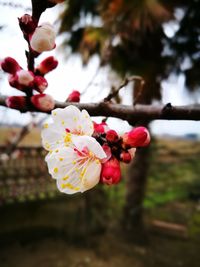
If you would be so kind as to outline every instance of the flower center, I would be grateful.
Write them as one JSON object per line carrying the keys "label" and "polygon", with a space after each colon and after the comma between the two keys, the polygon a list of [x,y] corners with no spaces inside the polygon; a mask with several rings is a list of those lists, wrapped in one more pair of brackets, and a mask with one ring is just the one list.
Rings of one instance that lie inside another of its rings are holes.
{"label": "flower center", "polygon": [[65,143],[68,143],[72,141],[71,137],[71,133],[66,133],[64,140]]}

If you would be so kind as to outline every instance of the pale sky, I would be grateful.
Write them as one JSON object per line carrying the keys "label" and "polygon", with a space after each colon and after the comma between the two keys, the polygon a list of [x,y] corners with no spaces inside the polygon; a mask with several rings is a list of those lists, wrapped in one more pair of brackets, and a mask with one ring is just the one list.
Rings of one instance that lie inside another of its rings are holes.
{"label": "pale sky", "polygon": [[[80,58],[77,55],[66,59],[68,55],[63,55],[63,51],[58,47],[63,37],[58,37],[56,41],[57,45],[56,49],[50,52],[43,53],[37,60],[38,63],[44,58],[51,55],[55,55],[59,62],[58,68],[46,76],[49,86],[45,92],[51,95],[57,100],[61,101],[66,99],[69,93],[74,89],[81,91],[83,91],[95,73],[99,63],[98,57],[96,56],[92,59],[88,66],[83,69]],[[0,32],[0,36],[1,40],[0,45],[0,60],[7,56],[13,57],[19,62],[22,67],[26,68],[26,61],[24,53],[26,47],[26,43],[18,26],[17,17],[21,17],[25,13],[23,9],[19,8],[13,8],[0,5],[1,16],[0,17],[0,25],[6,26]],[[162,102],[164,104],[170,102],[174,105],[184,105],[199,102],[200,95],[189,96],[185,88],[184,77],[182,76],[177,77],[171,76],[169,80],[162,83],[163,88],[162,93],[163,97]],[[155,121],[151,123],[152,134],[171,134],[180,135],[192,132],[199,134],[200,132],[200,122],[194,122],[190,121],[186,122],[180,121]],[[105,97],[109,91],[110,85],[108,81],[108,67],[100,71],[93,84],[89,89],[87,93],[83,95],[82,102],[95,102],[99,101]],[[15,122],[25,124],[30,120],[30,114],[20,114],[18,111],[6,109],[6,114],[2,108],[0,110],[0,121],[11,122],[9,123]],[[7,82],[7,77],[3,73],[0,83],[0,93],[4,95],[20,95],[21,92],[9,86]],[[46,11],[42,16],[41,22],[47,21],[53,23],[56,19],[60,10],[62,10],[62,4]],[[121,131],[125,131],[129,129],[129,124],[115,119],[111,119],[107,122],[115,129]],[[120,93],[123,98],[123,104],[131,104],[131,93],[130,88],[124,88]],[[30,7],[30,0],[15,0],[11,3],[19,3],[26,7]],[[173,27],[169,25],[169,27],[166,26],[167,35],[173,34]],[[0,0],[0,2],[7,3],[11,1],[4,1]],[[121,83],[118,80],[116,84]]]}

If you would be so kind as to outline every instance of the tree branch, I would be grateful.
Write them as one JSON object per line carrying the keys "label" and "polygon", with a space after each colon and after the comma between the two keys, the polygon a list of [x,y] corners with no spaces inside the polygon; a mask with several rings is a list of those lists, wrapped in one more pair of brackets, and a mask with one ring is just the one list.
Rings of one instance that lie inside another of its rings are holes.
{"label": "tree branch", "polygon": [[[70,105],[74,105],[80,109],[86,109],[91,116],[98,116],[113,117],[128,121],[131,124],[135,124],[139,120],[144,120],[148,121],[155,120],[193,120],[200,121],[200,105],[178,106],[173,106],[169,103],[166,105],[161,105],[157,106],[151,105],[140,105],[138,104],[134,106],[129,106],[117,104],[107,103],[109,102],[91,103],[73,103],[69,102],[65,103],[60,102],[56,102],[55,108],[63,108]],[[1,95],[0,100],[0,105],[6,107],[6,102],[5,104],[6,97]],[[20,112],[25,112],[29,111],[34,112],[42,112],[35,109],[30,109],[26,107]],[[45,111],[41,113],[46,113]]]}

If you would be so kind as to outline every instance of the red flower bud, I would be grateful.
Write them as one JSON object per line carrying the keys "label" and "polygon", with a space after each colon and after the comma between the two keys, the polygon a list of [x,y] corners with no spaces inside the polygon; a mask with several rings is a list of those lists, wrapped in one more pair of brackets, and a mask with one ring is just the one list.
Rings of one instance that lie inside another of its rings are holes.
{"label": "red flower bud", "polygon": [[48,57],[42,61],[38,67],[35,69],[37,70],[43,75],[44,75],[56,68],[58,64],[58,62],[53,56],[49,56],[51,57]]}
{"label": "red flower bud", "polygon": [[71,92],[73,93],[70,93],[66,101],[71,102],[80,102],[80,92],[76,90],[75,90],[73,91]]}
{"label": "red flower bud", "polygon": [[130,153],[126,151],[123,151],[120,155],[120,160],[125,163],[130,163],[130,162],[132,158]]}
{"label": "red flower bud", "polygon": [[119,137],[116,131],[114,130],[108,130],[106,133],[106,140],[113,143],[117,142],[119,139]]}
{"label": "red flower bud", "polygon": [[138,127],[133,129],[129,132],[124,134],[123,137],[123,141],[126,146],[137,147],[142,147],[147,146],[150,142],[150,135],[148,131],[145,127]]}
{"label": "red flower bud", "polygon": [[28,87],[32,87],[33,85],[34,77],[33,72],[21,69],[14,74],[15,75],[10,75],[8,79],[9,81],[10,86],[11,86],[20,90],[24,90],[25,89]]}
{"label": "red flower bud", "polygon": [[26,35],[33,33],[37,26],[37,22],[28,14],[24,14],[21,18],[17,19],[19,20],[19,25],[23,33]]}
{"label": "red flower bud", "polygon": [[117,184],[121,179],[121,175],[120,164],[118,160],[114,157],[110,157],[112,158],[106,162],[103,165],[102,163],[102,168],[100,180],[102,183],[110,185],[113,184]]}
{"label": "red flower bud", "polygon": [[34,78],[34,74],[30,71],[26,70],[21,69],[23,70],[19,70],[16,74],[18,79],[19,84],[23,86],[28,87],[33,85]]}
{"label": "red flower bud", "polygon": [[108,124],[107,126],[106,122],[102,122],[98,124],[99,123],[93,122],[94,130],[95,133],[97,133],[101,134],[106,133],[109,129]]}
{"label": "red flower bud", "polygon": [[34,89],[41,93],[43,93],[46,88],[47,88],[48,84],[47,80],[42,76],[35,76],[34,79]]}
{"label": "red flower bud", "polygon": [[21,109],[25,108],[26,104],[26,97],[24,96],[9,96],[11,97],[7,97],[6,100],[6,105],[10,108],[21,110]]}
{"label": "red flower bud", "polygon": [[23,86],[22,86],[19,84],[17,75],[10,75],[8,79],[8,81],[11,87],[13,87],[19,90],[23,90]]}
{"label": "red flower bud", "polygon": [[31,99],[32,104],[38,109],[38,110],[46,112],[50,111],[54,108],[55,104],[55,102],[53,98],[49,95],[45,94],[38,94],[31,97]]}
{"label": "red flower bud", "polygon": [[18,63],[14,58],[10,57],[6,57],[1,63],[1,68],[6,72],[12,74],[14,74],[21,69],[20,65]]}

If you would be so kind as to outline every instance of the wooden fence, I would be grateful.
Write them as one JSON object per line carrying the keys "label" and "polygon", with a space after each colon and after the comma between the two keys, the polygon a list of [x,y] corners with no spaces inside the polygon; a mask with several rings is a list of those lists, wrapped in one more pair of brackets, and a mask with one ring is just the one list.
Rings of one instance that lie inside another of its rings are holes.
{"label": "wooden fence", "polygon": [[4,154],[6,147],[4,146],[0,146],[0,206],[5,204],[17,202],[21,202],[32,201],[40,199],[51,198],[58,196],[57,189],[55,185],[55,181],[52,179],[48,173],[46,163],[44,160],[45,152],[42,147],[18,147],[16,152],[17,156],[15,157],[11,157],[6,160]]}

